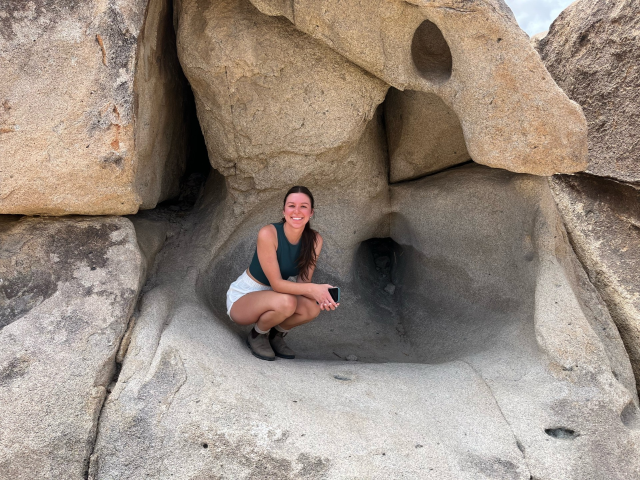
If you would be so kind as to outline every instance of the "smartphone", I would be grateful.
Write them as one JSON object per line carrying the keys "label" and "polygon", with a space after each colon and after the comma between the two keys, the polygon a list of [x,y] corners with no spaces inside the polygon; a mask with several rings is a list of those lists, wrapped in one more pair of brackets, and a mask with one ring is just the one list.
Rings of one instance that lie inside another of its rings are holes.
{"label": "smartphone", "polygon": [[340,299],[340,289],[339,287],[335,287],[333,288],[329,288],[329,290],[328,290],[332,298],[335,303],[339,303]]}
{"label": "smartphone", "polygon": [[340,297],[340,288],[338,287],[332,287],[334,288],[329,288],[328,290],[332,298],[335,303],[339,303]]}

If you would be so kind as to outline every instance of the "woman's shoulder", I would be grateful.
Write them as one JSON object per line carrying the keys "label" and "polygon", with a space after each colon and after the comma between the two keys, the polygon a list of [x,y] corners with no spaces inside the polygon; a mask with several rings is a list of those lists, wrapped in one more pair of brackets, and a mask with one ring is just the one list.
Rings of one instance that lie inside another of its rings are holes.
{"label": "woman's shoulder", "polygon": [[318,232],[314,230],[314,232],[316,236],[316,246],[317,248],[321,248],[323,243],[323,239],[319,232]]}
{"label": "woman's shoulder", "polygon": [[268,224],[270,225],[266,225],[259,230],[258,235],[258,239],[263,240],[276,240],[277,238],[277,234],[276,227],[272,224]]}

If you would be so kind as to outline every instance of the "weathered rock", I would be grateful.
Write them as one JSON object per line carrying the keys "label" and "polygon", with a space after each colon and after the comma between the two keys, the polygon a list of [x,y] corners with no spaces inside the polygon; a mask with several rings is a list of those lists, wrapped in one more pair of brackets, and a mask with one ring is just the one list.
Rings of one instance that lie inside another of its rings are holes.
{"label": "weathered rock", "polygon": [[185,123],[182,119],[185,83],[176,57],[170,0],[121,0],[110,2],[56,2],[52,0],[38,0],[34,2],[7,2],[0,9],[0,213],[64,215],[69,214],[133,214],[140,208],[153,208],[156,203],[177,193],[178,181],[185,162]]}
{"label": "weathered rock", "polygon": [[455,114],[438,96],[410,90],[402,92],[391,88],[385,102],[385,122],[388,145],[390,179],[392,183],[415,178],[444,169],[470,160],[460,122]]}
{"label": "weathered rock", "polygon": [[531,36],[530,40],[532,47],[538,51],[540,51],[540,42],[545,38],[548,33],[548,31],[543,31],[545,32],[540,32],[532,36]]}
{"label": "weathered rock", "polygon": [[[388,86],[315,40],[299,32],[287,20],[263,15],[247,0],[228,0],[212,3],[182,0],[176,3],[178,50],[180,61],[194,91],[199,118],[213,167],[226,176],[232,191],[243,192],[281,189],[283,184],[295,184],[301,176],[314,171],[318,165],[342,159],[358,140],[377,107],[383,100]],[[344,175],[344,167],[336,165],[329,172],[328,182]]]}
{"label": "weathered rock", "polygon": [[612,178],[640,186],[640,104],[637,93],[640,88],[640,52],[638,48],[640,25],[640,7],[635,0],[581,0],[575,2],[562,12],[538,46],[541,56],[552,76],[569,97],[582,105],[588,124],[589,148],[589,163],[587,171],[595,175]]}
{"label": "weathered rock", "polygon": [[587,156],[586,122],[579,106],[570,100],[555,83],[529,43],[528,37],[519,28],[511,12],[502,0],[476,0],[461,2],[450,0],[425,1],[377,0],[362,2],[355,0],[302,0],[291,3],[280,0],[251,0],[263,13],[287,17],[299,29],[320,40],[358,65],[400,90],[416,90],[438,95],[459,117],[471,158],[478,163],[514,171],[544,175],[575,172],[585,169]]}
{"label": "weathered rock", "polygon": [[591,280],[601,293],[617,326],[629,354],[636,377],[636,383],[640,386],[640,284],[639,280],[640,264],[640,193],[630,187],[624,187],[618,183],[594,177],[578,176],[555,176],[550,183],[577,254],[587,270]]}
{"label": "weathered rock", "polygon": [[164,244],[170,227],[166,221],[149,219],[139,216],[131,216],[130,219],[134,226],[138,245],[143,258],[144,268],[145,273],[144,276],[146,278],[153,268],[156,256]]}
{"label": "weathered rock", "polygon": [[99,218],[0,220],[0,478],[4,480],[83,478],[94,443],[98,418],[115,366],[115,356],[135,303],[142,273],[142,264],[132,224],[124,218]]}
{"label": "weathered rock", "polygon": [[[387,206],[356,210],[328,186],[311,184],[322,216],[315,224],[326,240],[315,281],[329,281],[342,287],[342,307],[292,332],[287,339],[301,357],[293,361],[262,362],[248,354],[242,331],[224,316],[224,290],[247,265],[258,225],[278,219],[281,199],[261,203],[245,214],[234,215],[219,175],[180,235],[169,240],[152,290],[145,295],[118,383],[104,407],[90,473],[93,479],[231,476],[235,478],[423,478],[446,479],[507,478],[538,479],[633,478],[640,474],[637,401],[633,373],[616,329],[570,249],[545,179],[469,165],[392,187]],[[342,215],[362,223],[352,235],[365,240],[365,225],[379,237],[391,235],[399,242],[398,259],[391,252],[368,258],[357,244],[335,239],[328,226],[342,221]],[[393,264],[395,295],[382,291],[389,282],[373,284],[369,278]],[[328,266],[336,262],[352,265],[349,275]],[[352,197],[351,203],[366,205],[366,198]],[[386,338],[377,344],[376,331]]]}

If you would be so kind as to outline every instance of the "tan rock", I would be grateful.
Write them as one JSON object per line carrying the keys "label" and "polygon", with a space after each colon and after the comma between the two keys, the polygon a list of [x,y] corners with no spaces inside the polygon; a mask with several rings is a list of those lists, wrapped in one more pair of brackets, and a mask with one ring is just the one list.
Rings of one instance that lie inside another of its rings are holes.
{"label": "tan rock", "polygon": [[137,299],[142,280],[143,264],[132,224],[125,218],[9,219],[0,219],[0,432],[0,480],[60,479],[81,479],[85,473],[94,442],[99,414],[115,369],[115,357]]}
{"label": "tan rock", "polygon": [[323,1],[301,0],[292,4],[276,0],[251,0],[265,14],[286,16],[299,29],[320,40],[358,65],[400,90],[410,89],[437,94],[459,117],[471,157],[478,163],[514,171],[545,175],[560,172],[575,172],[585,168],[587,151],[586,122],[579,106],[569,100],[555,83],[529,43],[528,37],[519,28],[511,12],[502,0],[460,2],[449,0],[427,1],[423,0],[399,1],[372,0],[367,2],[336,0]]}
{"label": "tan rock", "polygon": [[439,97],[433,94],[407,90],[404,92],[391,88],[385,102],[385,123],[388,143],[390,179],[391,183],[416,178],[470,160],[460,122],[456,115]]}
{"label": "tan rock", "polygon": [[[284,19],[265,16],[246,0],[228,0],[212,3],[183,0],[176,5],[178,50],[181,63],[194,91],[199,118],[213,167],[226,176],[232,191],[262,191],[296,183],[297,179],[318,169],[324,164],[341,158],[355,145],[385,94],[388,86],[319,42],[298,31]],[[327,182],[346,173],[336,166],[326,178]]]}
{"label": "tan rock", "polygon": [[530,42],[534,49],[539,50],[539,46],[541,41],[545,38],[548,33],[548,31],[543,31],[545,32],[540,32],[532,36],[531,35]]}
{"label": "tan rock", "polygon": [[636,378],[636,383],[640,386],[640,284],[639,280],[640,264],[640,194],[634,189],[608,180],[578,176],[555,176],[551,182],[552,189],[571,238],[574,249],[587,270],[590,278],[601,294],[619,330],[630,357]]}
{"label": "tan rock", "polygon": [[73,213],[98,214],[118,214],[135,213],[139,207],[148,208],[176,193],[177,183],[185,162],[184,123],[174,121],[181,116],[184,82],[177,62],[168,0],[122,0],[115,2],[60,3],[49,0],[32,2],[9,2],[0,8],[0,198],[0,213],[64,215]]}
{"label": "tan rock", "polygon": [[589,136],[589,163],[587,172],[640,186],[640,103],[637,98],[640,87],[640,52],[638,48],[640,25],[640,7],[637,2],[629,0],[581,0],[574,3],[564,11],[552,25],[547,36],[541,40],[538,47],[543,60],[554,78],[570,98],[581,104],[588,122]]}

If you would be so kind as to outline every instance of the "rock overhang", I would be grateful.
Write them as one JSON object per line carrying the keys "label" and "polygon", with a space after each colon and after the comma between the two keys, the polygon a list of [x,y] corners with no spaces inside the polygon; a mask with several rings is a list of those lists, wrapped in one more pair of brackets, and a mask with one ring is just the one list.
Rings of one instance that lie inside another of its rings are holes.
{"label": "rock overhang", "polygon": [[[469,153],[475,162],[521,173],[544,175],[582,171],[586,167],[587,155],[586,121],[580,107],[569,99],[555,83],[530,44],[527,35],[520,30],[509,8],[501,0],[461,2],[447,0],[429,1],[392,1],[374,0],[369,2],[300,0],[290,3],[277,0],[250,0],[263,14],[285,16],[300,30],[312,36],[395,88],[421,91],[438,95],[460,118]],[[432,51],[428,56],[419,55],[425,48]]]}

